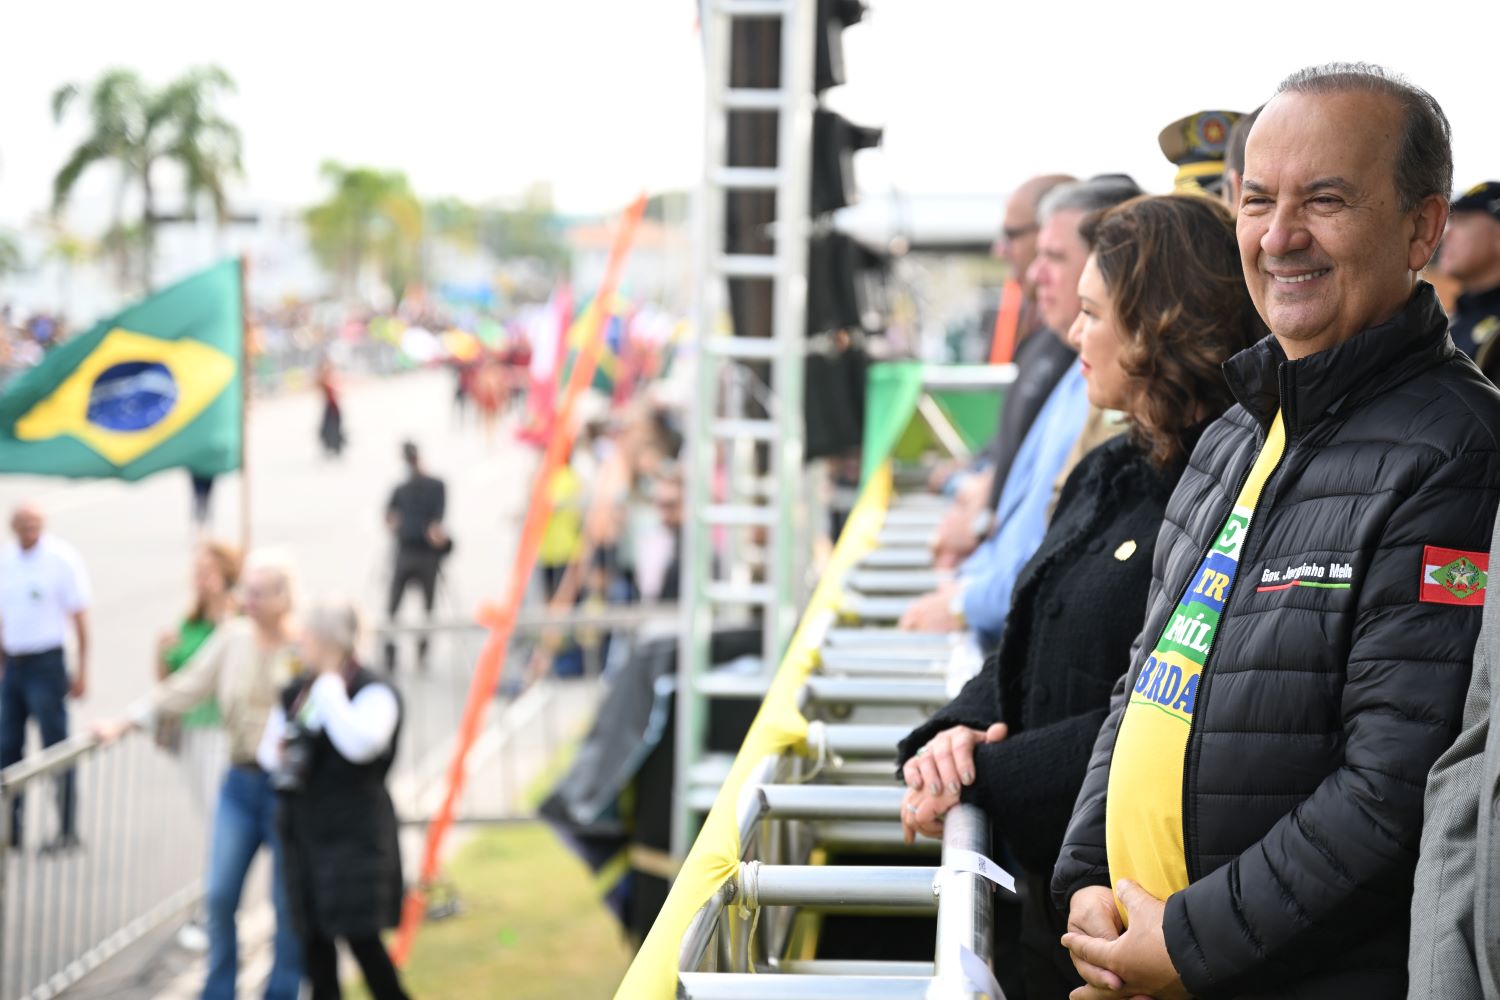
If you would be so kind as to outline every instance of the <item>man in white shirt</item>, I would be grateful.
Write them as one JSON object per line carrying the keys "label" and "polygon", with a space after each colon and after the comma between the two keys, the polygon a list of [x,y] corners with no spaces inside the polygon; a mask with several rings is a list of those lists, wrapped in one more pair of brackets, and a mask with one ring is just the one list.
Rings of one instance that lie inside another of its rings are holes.
{"label": "man in white shirt", "polygon": [[[27,720],[36,719],[44,747],[54,745],[68,737],[67,697],[81,698],[86,690],[88,639],[86,612],[90,594],[89,581],[81,559],[72,545],[43,532],[44,520],[38,508],[25,503],[14,510],[11,524],[16,540],[0,550],[0,710],[0,770],[17,762],[23,757]],[[59,832],[53,850],[76,845],[74,778],[70,771],[59,780]],[[70,623],[76,632],[77,650],[76,674],[68,678],[64,649]],[[15,798],[11,819],[11,845],[22,843],[22,799]]]}

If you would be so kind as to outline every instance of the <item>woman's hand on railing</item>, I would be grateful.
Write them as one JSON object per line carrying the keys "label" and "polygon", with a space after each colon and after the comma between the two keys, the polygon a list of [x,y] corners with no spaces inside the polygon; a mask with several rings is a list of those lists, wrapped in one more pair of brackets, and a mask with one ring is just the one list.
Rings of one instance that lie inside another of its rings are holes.
{"label": "woman's hand on railing", "polygon": [[937,734],[903,765],[903,777],[908,788],[936,797],[946,793],[956,797],[962,786],[972,785],[977,777],[973,750],[979,744],[1003,741],[1009,731],[1007,725],[996,722],[984,730],[957,725]]}
{"label": "woman's hand on railing", "polygon": [[903,776],[908,788],[901,806],[901,819],[905,843],[912,844],[917,834],[941,839],[944,818],[949,810],[959,803],[962,787],[973,784],[977,776],[973,748],[982,743],[1000,742],[1005,739],[1009,728],[1003,723],[996,723],[983,730],[958,725],[936,735],[903,766]]}
{"label": "woman's hand on railing", "polygon": [[115,742],[128,732],[135,727],[135,723],[127,718],[97,720],[90,728],[91,733],[96,741],[103,745],[107,745]]}

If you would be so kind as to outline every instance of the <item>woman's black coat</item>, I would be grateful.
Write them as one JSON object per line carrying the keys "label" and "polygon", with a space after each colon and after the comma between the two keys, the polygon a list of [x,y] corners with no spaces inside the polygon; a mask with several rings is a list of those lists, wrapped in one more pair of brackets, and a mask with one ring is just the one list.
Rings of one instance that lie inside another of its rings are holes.
{"label": "woman's black coat", "polygon": [[[399,923],[404,891],[396,816],[385,782],[395,754],[400,728],[399,722],[389,747],[375,760],[360,765],[343,758],[323,730],[311,735],[311,760],[303,791],[281,796],[279,814],[285,885],[295,926],[303,937],[315,932],[322,937],[351,939],[370,938]],[[368,684],[385,683],[368,670],[357,666],[349,675],[348,689],[351,700]],[[302,688],[313,681],[311,677],[294,683],[281,696],[288,718]]]}
{"label": "woman's black coat", "polygon": [[940,731],[959,725],[983,729],[998,721],[1010,727],[1006,740],[976,748],[976,782],[963,790],[961,800],[983,807],[997,837],[1003,837],[1018,860],[1031,871],[1051,872],[1115,683],[1129,666],[1129,651],[1144,618],[1155,546],[1165,509],[1182,467],[1160,470],[1127,434],[1098,446],[1083,459],[1064,485],[1054,517],[1038,550],[1018,577],[1000,646],[958,696],[899,744],[902,764]]}

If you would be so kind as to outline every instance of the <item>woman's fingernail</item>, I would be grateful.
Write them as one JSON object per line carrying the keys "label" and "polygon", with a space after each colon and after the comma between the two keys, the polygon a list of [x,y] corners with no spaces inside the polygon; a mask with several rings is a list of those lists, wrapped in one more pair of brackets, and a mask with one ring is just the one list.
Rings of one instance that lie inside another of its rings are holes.
{"label": "woman's fingernail", "polygon": [[974,772],[971,770],[965,772],[962,777],[965,785],[972,784],[975,780]]}
{"label": "woman's fingernail", "polygon": [[950,783],[948,787],[949,793],[955,795],[959,793],[960,787],[958,783]]}
{"label": "woman's fingernail", "polygon": [[932,784],[929,788],[930,794],[935,797],[941,794],[941,786],[937,784]]}

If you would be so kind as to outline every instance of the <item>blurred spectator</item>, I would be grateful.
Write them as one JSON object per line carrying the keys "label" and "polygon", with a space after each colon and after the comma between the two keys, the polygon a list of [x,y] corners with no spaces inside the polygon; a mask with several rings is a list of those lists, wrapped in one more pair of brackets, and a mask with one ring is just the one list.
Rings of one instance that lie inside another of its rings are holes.
{"label": "blurred spectator", "polygon": [[[44,531],[44,519],[38,507],[24,503],[13,512],[11,526],[16,540],[0,550],[0,647],[3,651],[3,674],[0,678],[0,770],[22,760],[28,718],[36,720],[44,748],[66,740],[69,726],[66,698],[82,698],[86,692],[89,654],[87,611],[90,600],[90,582],[81,557],[70,544]],[[77,846],[74,773],[70,770],[58,781],[59,832],[49,851]],[[11,808],[11,846],[23,843],[23,798],[16,795]],[[70,625],[77,638],[76,667],[71,682],[68,677],[64,649]]]}
{"label": "blurred spectator", "polygon": [[[241,567],[241,554],[234,547],[218,542],[207,542],[199,546],[193,565],[193,604],[177,627],[162,634],[157,643],[156,680],[161,681],[182,669],[213,632],[233,611],[232,592],[238,583]],[[163,717],[158,724],[156,734],[157,745],[170,753],[181,755],[190,793],[208,818],[212,776],[204,773],[207,757],[203,747],[190,745],[194,736],[201,732],[216,729],[222,721],[216,703],[210,698],[177,718]],[[193,951],[206,950],[208,942],[206,932],[197,919],[192,919],[179,931],[178,942]]]}
{"label": "blurred spectator", "polygon": [[269,718],[257,755],[263,769],[273,775],[282,805],[279,824],[284,850],[286,888],[293,920],[303,943],[313,1000],[338,1000],[341,996],[335,940],[342,938],[360,966],[373,1000],[405,1000],[406,994],[379,935],[399,923],[404,889],[396,816],[385,782],[395,756],[401,718],[401,704],[393,688],[355,660],[359,629],[357,611],[347,603],[325,603],[308,611],[300,646],[306,672],[284,689]]}

